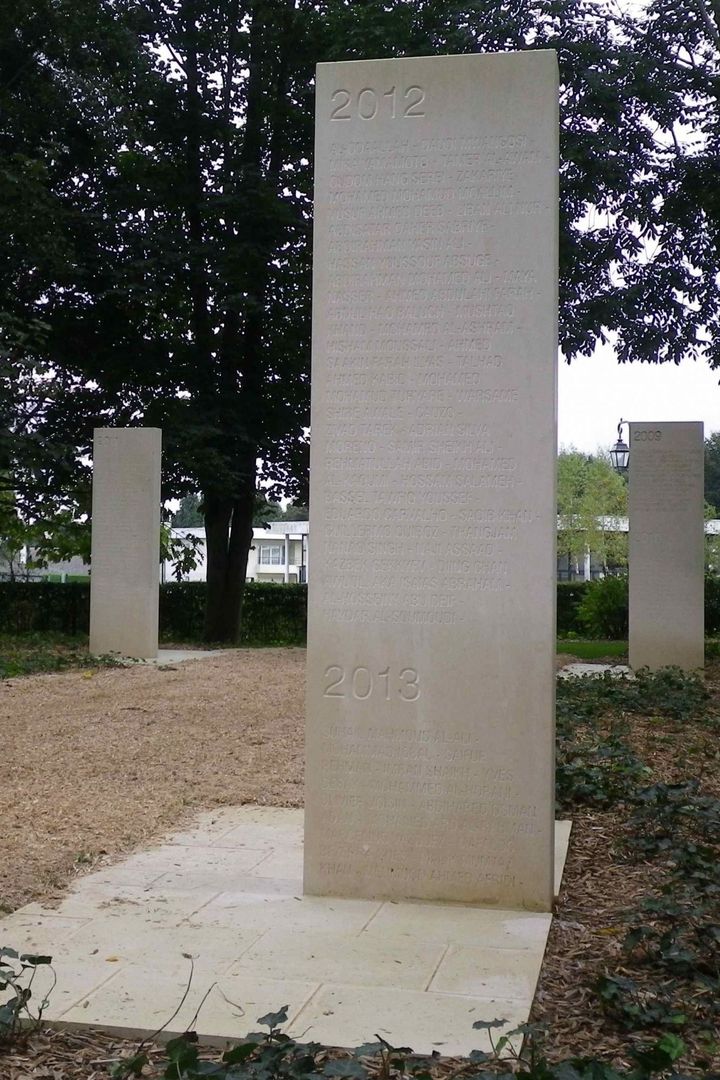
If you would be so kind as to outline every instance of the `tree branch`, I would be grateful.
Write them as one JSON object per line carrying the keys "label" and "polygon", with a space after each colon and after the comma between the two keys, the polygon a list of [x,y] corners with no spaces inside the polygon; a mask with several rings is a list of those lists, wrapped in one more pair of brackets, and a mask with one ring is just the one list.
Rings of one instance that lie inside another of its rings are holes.
{"label": "tree branch", "polygon": [[[720,31],[713,21],[705,4],[704,0],[693,0],[693,5],[705,26],[711,40],[719,51],[720,49]],[[715,18],[720,26],[720,3],[716,0],[709,0]]]}

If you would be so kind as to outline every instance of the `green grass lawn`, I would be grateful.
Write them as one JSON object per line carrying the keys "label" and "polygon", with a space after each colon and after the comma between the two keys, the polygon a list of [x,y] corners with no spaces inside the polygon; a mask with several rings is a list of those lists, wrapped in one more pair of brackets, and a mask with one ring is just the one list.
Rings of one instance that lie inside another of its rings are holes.
{"label": "green grass lawn", "polygon": [[627,641],[607,640],[603,639],[591,640],[570,639],[565,638],[557,640],[557,652],[574,656],[581,660],[599,660],[607,658],[620,659],[627,657],[628,645]]}
{"label": "green grass lawn", "polygon": [[[628,642],[620,640],[559,638],[556,645],[557,653],[568,654],[576,657],[580,660],[592,661],[596,660],[611,659],[627,660],[628,652]],[[720,639],[709,639],[705,640],[705,655],[706,661],[720,657]]]}
{"label": "green grass lawn", "polygon": [[46,632],[21,635],[0,634],[0,680],[10,678],[38,673],[104,666],[114,661],[92,657],[88,653],[88,643],[86,635],[74,636]]}

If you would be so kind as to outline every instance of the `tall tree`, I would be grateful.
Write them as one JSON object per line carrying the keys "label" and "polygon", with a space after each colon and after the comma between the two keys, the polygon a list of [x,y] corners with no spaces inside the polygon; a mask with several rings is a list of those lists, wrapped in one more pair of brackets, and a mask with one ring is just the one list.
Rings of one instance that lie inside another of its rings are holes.
{"label": "tall tree", "polygon": [[717,153],[717,15],[711,0],[697,0],[681,15],[670,0],[654,0],[632,17],[590,0],[498,0],[466,3],[443,0],[255,0],[18,0],[0,10],[0,205],[0,297],[0,342],[13,339],[5,389],[19,373],[28,391],[22,403],[11,389],[0,404],[0,444],[9,448],[0,469],[28,506],[55,493],[81,498],[93,424],[159,424],[165,430],[165,495],[202,491],[208,558],[207,638],[232,640],[237,634],[258,479],[271,482],[270,498],[305,496],[309,368],[309,293],[313,70],[316,61],[386,55],[556,47],[561,71],[560,339],[566,358],[590,353],[598,340],[613,339],[623,360],[664,361],[698,354],[717,364],[720,339],[717,266],[718,204],[712,169]]}
{"label": "tall tree", "polygon": [[201,500],[200,496],[196,494],[191,494],[183,497],[177,510],[173,515],[171,521],[172,528],[187,527],[201,527],[204,523],[204,519],[200,510]]}
{"label": "tall tree", "polygon": [[[32,236],[9,266],[11,307],[6,320],[27,320],[41,310],[49,331],[45,349],[53,370],[71,378],[76,393],[45,405],[43,435],[63,431],[76,464],[89,449],[91,428],[98,423],[156,423],[165,429],[165,495],[201,489],[208,548],[207,638],[232,639],[237,634],[258,474],[275,485],[274,494],[300,494],[308,403],[308,161],[302,156],[309,139],[309,65],[297,40],[295,4],[192,1],[162,4],[84,0],[79,4],[25,1],[13,23],[8,53],[0,58],[9,107],[4,128],[6,160],[19,172],[29,161],[42,178],[41,194],[53,204],[52,219],[63,242],[63,257],[49,263]],[[48,121],[31,104],[33,82],[52,98]],[[16,409],[11,433],[18,434],[23,421]]]}
{"label": "tall tree", "polygon": [[720,432],[715,432],[705,438],[704,451],[704,494],[706,503],[712,508],[713,512],[711,516],[717,516],[720,511]]}
{"label": "tall tree", "polygon": [[619,532],[617,519],[626,517],[628,512],[627,484],[613,469],[608,459],[603,454],[589,455],[572,449],[561,451],[558,458],[557,490],[558,508],[558,549],[582,560],[586,552],[591,552],[605,565],[622,565],[627,563],[627,532]]}

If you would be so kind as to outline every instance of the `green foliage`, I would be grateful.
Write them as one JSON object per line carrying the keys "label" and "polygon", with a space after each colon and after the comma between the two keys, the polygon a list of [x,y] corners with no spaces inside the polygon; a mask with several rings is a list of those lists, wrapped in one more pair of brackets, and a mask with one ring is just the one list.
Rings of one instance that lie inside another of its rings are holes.
{"label": "green foliage", "polygon": [[253,519],[253,525],[260,528],[268,522],[283,521],[291,522],[298,521],[307,521],[309,517],[309,510],[307,506],[300,504],[288,503],[283,511],[279,503],[271,501],[263,494],[258,494],[256,501],[256,506]]}
{"label": "green foliage", "polygon": [[195,528],[204,526],[204,519],[200,509],[201,503],[201,497],[197,494],[189,494],[182,498],[178,509],[172,517],[170,525],[174,528]]}
{"label": "green foliage", "polygon": [[622,1027],[631,1031],[648,1028],[662,1027],[680,1028],[686,1021],[686,1016],[664,991],[650,992],[638,986],[635,980],[627,977],[603,975],[596,984],[597,995],[607,1015]]}
{"label": "green foliage", "polygon": [[579,632],[582,628],[578,618],[578,609],[590,583],[584,582],[557,582],[557,632],[559,636]]}
{"label": "green foliage", "polygon": [[170,561],[173,575],[178,582],[197,568],[201,558],[201,552],[205,545],[204,539],[193,534],[185,534],[181,536],[173,533],[171,526],[163,524],[161,528],[160,543],[160,558],[164,561]]}
{"label": "green foliage", "polygon": [[559,811],[572,811],[574,807],[585,805],[605,807],[631,796],[640,782],[646,779],[648,771],[623,739],[625,727],[622,722],[612,723],[609,732],[598,724],[608,711],[620,712],[624,693],[631,680],[617,679],[607,673],[598,677],[560,679],[557,683],[556,719],[556,804]]}
{"label": "green foliage", "polygon": [[[240,644],[247,646],[278,646],[303,645],[306,639],[307,587],[303,585],[289,584],[248,582],[245,588],[242,630]],[[160,628],[163,639],[177,641],[199,641],[202,637],[206,585],[202,582],[182,582],[162,585],[160,592]]]}
{"label": "green foliage", "polygon": [[0,680],[25,675],[82,668],[83,669],[108,666],[116,663],[110,657],[92,657],[88,654],[86,637],[74,638],[54,632],[14,635],[0,634]]}
{"label": "green foliage", "polygon": [[717,517],[720,512],[720,432],[715,432],[705,438],[704,451],[704,493],[706,502],[712,506],[714,511],[713,517]]}
{"label": "green foliage", "polygon": [[304,645],[306,640],[307,606],[307,586],[298,584],[262,583],[255,582],[247,584],[244,600],[243,624],[240,638],[241,644],[250,646],[271,645]]}
{"label": "green foliage", "polygon": [[615,718],[631,714],[666,718],[680,722],[691,719],[712,725],[716,716],[711,696],[701,676],[672,666],[653,671],[641,669],[632,677],[617,677],[608,672],[592,677],[560,679],[557,684],[557,722],[559,728],[572,727],[577,723],[594,723],[611,713]]}
{"label": "green foliage", "polygon": [[635,678],[621,681],[621,707],[627,712],[658,717],[664,717],[680,722],[691,719],[712,722],[714,717],[711,695],[706,686],[702,675],[686,672],[677,667],[670,666],[653,671],[644,668],[635,672]]}
{"label": "green foliage", "polygon": [[[87,634],[89,627],[89,580],[77,582],[0,582],[0,635],[59,634],[76,638]],[[247,582],[244,601],[245,611],[241,644],[248,646],[266,646],[303,645],[306,639],[307,589],[305,585]],[[177,642],[196,642],[202,639],[206,584],[202,582],[163,583],[160,587],[159,619],[161,639]],[[46,669],[38,655],[36,670],[54,670],[52,649],[48,652]],[[72,661],[57,654],[57,667],[68,666]],[[37,637],[38,652],[43,652],[43,639]],[[77,652],[78,663],[84,654]]]}
{"label": "green foliage", "polygon": [[[51,957],[33,954],[19,954],[15,949],[8,947],[0,947],[0,1051],[24,1037],[40,1026],[43,1013],[48,1003],[48,997],[55,984],[54,972],[51,967]],[[35,1011],[31,1003],[35,978],[40,967],[48,967],[53,975],[52,984],[43,995]]]}
{"label": "green foliage", "polygon": [[40,581],[30,582],[0,582],[0,633],[18,634],[54,632],[72,636],[87,634],[89,627],[89,579],[82,582],[57,583]]}
{"label": "green foliage", "polygon": [[[639,910],[627,912],[628,931],[623,943],[625,969],[631,966],[651,977],[656,993],[639,995],[616,976],[613,1002],[605,1001],[617,1021],[630,1029],[645,1025],[679,1027],[687,1022],[691,1013],[696,1025],[716,1032],[720,1024],[720,922],[717,899],[720,894],[720,800],[703,792],[696,779],[669,784],[660,782],[638,790],[633,801],[633,812],[628,823],[628,848],[639,860],[655,862],[662,875],[656,892],[645,897]],[[608,993],[600,987],[601,998]]]}
{"label": "green foliage", "polygon": [[613,469],[608,459],[600,454],[590,456],[574,450],[562,450],[558,457],[557,486],[557,507],[559,519],[558,552],[569,552],[582,561],[585,551],[590,550],[603,565],[621,566],[627,563],[627,535],[611,527],[614,523],[613,519],[627,515],[627,484]]}
{"label": "green foliage", "polygon": [[628,580],[623,577],[606,577],[590,583],[578,606],[577,616],[588,635],[594,637],[626,640],[628,633]]}
{"label": "green foliage", "polygon": [[562,638],[557,643],[557,652],[566,653],[575,657],[580,661],[592,661],[608,659],[621,663],[627,658],[628,647],[627,642],[603,639],[585,640],[579,640],[572,638]]}
{"label": "green foliage", "polygon": [[706,636],[714,636],[720,634],[720,576],[710,575],[705,576],[705,632]]}
{"label": "green foliage", "polygon": [[720,799],[702,789],[699,779],[648,783],[649,770],[626,743],[633,715],[656,721],[660,718],[676,726],[679,740],[699,725],[717,729],[719,720],[712,698],[701,678],[672,667],[653,672],[639,671],[635,679],[591,678],[558,680],[557,800],[562,810],[571,812],[584,805],[597,808],[617,806],[621,802],[627,810],[624,846],[626,859],[655,864],[657,887],[623,916],[627,926],[620,971],[603,973],[595,988],[607,1020],[628,1032],[666,1031],[653,1047],[637,1048],[636,1060],[640,1068],[670,1067],[666,1056],[681,1052],[681,1042],[672,1032],[692,1023],[694,1030],[717,1031],[720,1024],[720,918],[717,911],[720,892]]}
{"label": "green foliage", "polygon": [[616,804],[634,793],[640,780],[646,778],[649,771],[619,736],[586,732],[582,735],[558,732],[556,774],[556,802],[559,810],[567,810],[575,806],[588,805],[603,807]]}
{"label": "green foliage", "polygon": [[288,503],[283,514],[283,520],[290,522],[297,521],[309,521],[309,507],[300,503]]}
{"label": "green foliage", "polygon": [[[589,7],[571,0],[441,4],[437,0],[379,3],[199,0],[191,4],[16,1],[0,8],[0,111],[4,122],[0,160],[0,287],[0,472],[25,508],[56,500],[73,513],[83,499],[92,427],[98,422],[159,424],[165,433],[165,496],[199,492],[222,540],[208,550],[215,604],[239,607],[247,534],[257,479],[270,483],[273,497],[304,498],[307,478],[313,79],[317,60],[557,48],[560,68],[560,342],[565,357],[583,356],[613,334],[621,359],[653,362],[719,355],[716,53],[712,8],[702,0],[680,15],[668,0],[652,0],[626,14],[607,1]],[[229,610],[225,630],[234,635],[237,620]]]}
{"label": "green foliage", "polygon": [[[622,590],[627,590],[627,579],[607,578],[592,582],[557,582],[557,624],[558,636],[588,634],[588,625],[583,619],[583,603],[590,589],[602,595],[603,599],[591,602],[593,609],[598,606],[601,610],[596,619],[594,613],[590,618],[595,628],[591,635],[598,637],[608,636],[623,640],[627,640],[626,613],[627,599]],[[710,637],[720,635],[720,576],[708,574],[705,578],[705,634]],[[615,629],[624,628],[623,632],[617,634],[603,633],[602,626],[605,622],[605,616],[602,612],[606,604],[608,609],[608,623]],[[622,588],[616,585],[602,585],[607,580],[618,580],[625,583]],[[617,591],[617,602],[612,598]],[[609,595],[605,597],[605,589]]]}
{"label": "green foliage", "polygon": [[618,678],[608,673],[598,676],[558,680],[556,712],[557,751],[556,758],[556,800],[559,811],[571,811],[575,806],[588,805],[607,807],[622,800],[645,801],[639,792],[650,771],[627,744],[628,715],[662,717],[680,723],[693,719],[714,725],[717,721],[710,695],[701,677],[671,667],[652,672],[642,668],[633,678]]}
{"label": "green foliage", "polygon": [[[521,1025],[499,1036],[493,1034],[507,1026],[507,1020],[474,1021],[472,1028],[488,1034],[492,1052],[472,1050],[463,1064],[449,1072],[435,1070],[435,1056],[416,1055],[410,1047],[396,1047],[381,1037],[338,1056],[328,1056],[326,1049],[316,1043],[301,1044],[282,1032],[281,1026],[287,1019],[287,1006],[262,1018],[256,1022],[269,1028],[268,1032],[252,1033],[242,1042],[218,1055],[200,1051],[195,1033],[189,1032],[166,1043],[164,1060],[153,1060],[153,1076],[174,1080],[199,1080],[208,1076],[221,1080],[301,1080],[312,1077],[322,1077],[334,1080],[432,1080],[436,1077],[461,1075],[469,1080],[510,1080],[514,1075],[530,1080],[645,1080],[669,1072],[686,1051],[683,1041],[671,1033],[666,1033],[653,1043],[637,1045],[630,1053],[635,1066],[629,1071],[618,1071],[598,1059],[574,1059],[553,1064],[542,1053],[543,1029],[531,1024]],[[110,1071],[111,1080],[121,1080],[148,1075],[144,1070],[149,1063],[142,1044],[137,1053],[115,1062]],[[612,987],[608,985],[607,995],[612,998]]]}
{"label": "green foliage", "polygon": [[159,626],[161,639],[174,642],[196,642],[201,640],[204,614],[205,596],[205,582],[175,582],[161,584],[159,599]]}

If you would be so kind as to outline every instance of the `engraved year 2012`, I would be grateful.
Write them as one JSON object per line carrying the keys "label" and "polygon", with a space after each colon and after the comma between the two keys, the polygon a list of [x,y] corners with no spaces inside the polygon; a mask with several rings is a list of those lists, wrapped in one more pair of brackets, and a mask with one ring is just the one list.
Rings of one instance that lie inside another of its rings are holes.
{"label": "engraved year 2012", "polygon": [[365,666],[358,666],[352,669],[347,669],[340,665],[330,665],[325,669],[323,695],[332,698],[351,698],[362,701],[372,698],[389,701],[396,697],[405,702],[415,702],[420,695],[420,689],[418,672],[410,667],[394,670],[389,666],[381,671],[373,671]]}
{"label": "engraved year 2012", "polygon": [[387,116],[392,119],[401,118],[415,118],[424,116],[425,90],[417,84],[400,90],[395,85],[383,92],[370,87],[365,87],[355,93],[343,88],[335,90],[331,96],[332,106],[330,116],[331,121],[350,120],[354,118],[369,121],[381,116]]}

